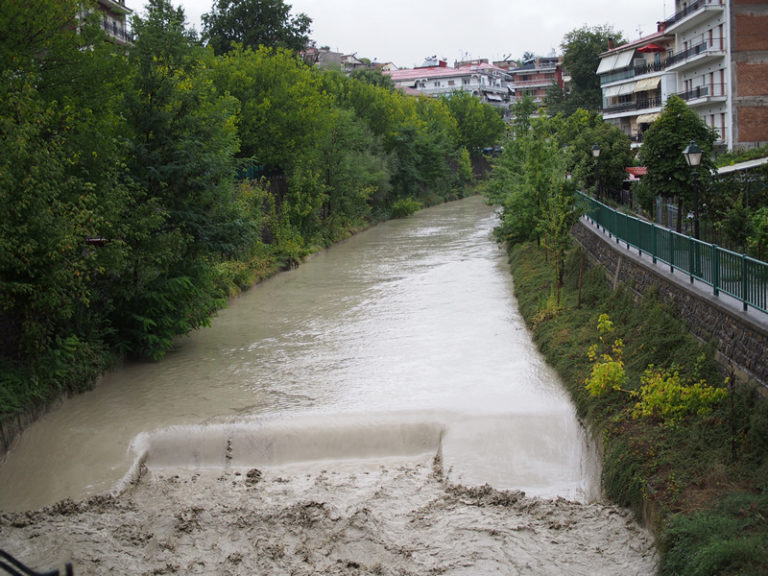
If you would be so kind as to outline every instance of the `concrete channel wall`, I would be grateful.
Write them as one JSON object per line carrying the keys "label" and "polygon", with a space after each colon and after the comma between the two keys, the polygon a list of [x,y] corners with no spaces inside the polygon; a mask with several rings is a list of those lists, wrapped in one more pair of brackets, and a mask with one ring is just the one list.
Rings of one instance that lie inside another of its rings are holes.
{"label": "concrete channel wall", "polygon": [[718,296],[713,295],[710,287],[691,283],[688,276],[679,272],[671,273],[669,266],[659,262],[654,264],[651,258],[621,244],[587,221],[581,219],[572,230],[573,235],[589,256],[592,263],[604,268],[608,279],[614,287],[623,284],[640,296],[655,286],[661,299],[669,303],[685,322],[692,334],[703,341],[714,342],[718,352],[718,361],[728,371],[733,370],[734,375],[743,381],[757,383],[768,388],[768,315],[756,310],[743,311],[740,303],[722,294]]}

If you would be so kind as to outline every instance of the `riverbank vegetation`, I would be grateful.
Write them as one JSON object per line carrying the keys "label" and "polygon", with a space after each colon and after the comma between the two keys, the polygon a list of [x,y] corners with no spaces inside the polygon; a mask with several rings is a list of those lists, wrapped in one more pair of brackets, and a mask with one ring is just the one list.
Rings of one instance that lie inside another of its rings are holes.
{"label": "riverbank vegetation", "polygon": [[603,269],[587,267],[587,258],[573,242],[568,230],[580,213],[574,192],[579,187],[597,192],[619,188],[623,166],[609,164],[599,177],[592,172],[591,141],[619,156],[630,153],[628,139],[595,115],[580,111],[568,117],[532,117],[530,103],[522,102],[516,110],[517,121],[484,189],[490,201],[503,207],[496,237],[509,248],[519,307],[540,349],[563,377],[580,414],[600,441],[603,452],[603,487],[609,499],[631,508],[656,534],[661,552],[661,575],[756,575],[768,572],[768,400],[763,389],[740,384],[715,362],[713,346],[697,341],[653,289],[639,298],[627,287],[610,288]]}
{"label": "riverbank vegetation", "polygon": [[[0,414],[22,411],[62,394],[86,388],[116,357],[159,359],[172,347],[176,338],[208,323],[227,298],[276,270],[296,265],[308,254],[379,220],[409,214],[417,208],[467,195],[473,180],[471,157],[482,146],[494,145],[505,128],[501,117],[475,100],[414,98],[395,91],[380,73],[349,77],[338,71],[320,71],[305,64],[280,38],[264,47],[264,41],[206,46],[186,24],[183,11],[166,0],[149,0],[144,13],[132,20],[133,44],[125,47],[107,40],[95,11],[84,20],[80,0],[32,0],[0,3],[0,271]],[[288,26],[301,37],[304,18]],[[213,39],[218,30],[210,19],[208,34]]]}
{"label": "riverbank vegetation", "polygon": [[[548,298],[552,284],[552,267],[543,248],[531,242],[514,245],[510,254],[519,306],[541,351],[562,376],[581,415],[601,441],[604,453],[603,484],[607,497],[632,509],[656,534],[661,550],[661,575],[759,575],[768,571],[768,400],[756,390],[728,380],[713,360],[713,349],[693,338],[673,312],[651,291],[639,301],[626,289],[611,290],[601,269],[584,270],[584,257],[578,247],[568,249],[560,307],[553,311]],[[589,392],[595,381],[594,347],[611,358],[602,358],[603,365],[620,360],[620,377],[608,370],[607,381],[622,384],[597,394]],[[612,331],[600,333],[607,316],[612,324]],[[708,389],[704,403],[695,391]],[[615,342],[621,340],[620,352],[616,352]]]}

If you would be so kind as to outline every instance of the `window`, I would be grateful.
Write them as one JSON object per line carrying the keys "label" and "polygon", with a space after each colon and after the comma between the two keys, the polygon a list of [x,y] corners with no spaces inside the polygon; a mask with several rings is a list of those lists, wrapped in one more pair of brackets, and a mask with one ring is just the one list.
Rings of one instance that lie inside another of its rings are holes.
{"label": "window", "polygon": [[448,82],[448,86],[454,86],[455,84],[454,80],[449,80]]}

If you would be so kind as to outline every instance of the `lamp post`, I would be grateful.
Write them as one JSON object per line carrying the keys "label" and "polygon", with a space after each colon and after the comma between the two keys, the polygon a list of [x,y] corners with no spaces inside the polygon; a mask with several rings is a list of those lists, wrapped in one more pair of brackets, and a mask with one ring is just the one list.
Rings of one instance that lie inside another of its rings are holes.
{"label": "lamp post", "polygon": [[596,142],[592,148],[592,154],[595,159],[595,180],[597,196],[598,201],[600,201],[601,197],[599,181],[599,157],[601,152],[601,148]]}
{"label": "lamp post", "polygon": [[[697,169],[701,162],[703,151],[692,139],[689,144],[683,151],[686,162],[692,169],[693,198],[694,210],[693,208],[694,226],[694,238],[699,241],[699,205],[697,177],[698,177]],[[700,276],[700,255],[698,241],[694,243],[695,266],[695,274]]]}
{"label": "lamp post", "polygon": [[683,151],[686,162],[692,169],[693,197],[694,209],[693,213],[694,217],[694,238],[699,239],[699,205],[698,200],[697,169],[701,162],[703,151],[692,139],[689,144]]}

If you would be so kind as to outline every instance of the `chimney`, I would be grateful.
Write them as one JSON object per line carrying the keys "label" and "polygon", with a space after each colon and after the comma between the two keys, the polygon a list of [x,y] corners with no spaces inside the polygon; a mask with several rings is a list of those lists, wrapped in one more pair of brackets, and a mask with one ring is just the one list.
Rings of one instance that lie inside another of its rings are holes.
{"label": "chimney", "polygon": [[614,49],[615,45],[615,41],[613,37],[609,37],[608,40],[608,49],[610,50]]}

